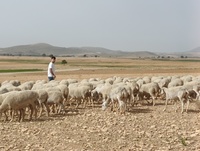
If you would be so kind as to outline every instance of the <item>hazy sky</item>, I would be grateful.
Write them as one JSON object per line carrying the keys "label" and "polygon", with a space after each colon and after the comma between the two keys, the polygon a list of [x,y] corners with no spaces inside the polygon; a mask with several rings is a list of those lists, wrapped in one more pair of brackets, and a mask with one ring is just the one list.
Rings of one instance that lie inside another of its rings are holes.
{"label": "hazy sky", "polygon": [[8,47],[18,45],[41,43],[48,43],[52,45],[66,47],[77,47],[88,46],[103,47],[114,50],[133,51],[150,51],[154,52],[187,51],[200,46],[200,0],[0,0],[0,47]]}

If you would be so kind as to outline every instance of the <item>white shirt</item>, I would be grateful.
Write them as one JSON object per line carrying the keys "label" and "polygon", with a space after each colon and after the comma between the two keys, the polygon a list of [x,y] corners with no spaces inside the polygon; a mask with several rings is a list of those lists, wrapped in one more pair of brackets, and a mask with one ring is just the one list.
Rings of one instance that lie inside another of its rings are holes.
{"label": "white shirt", "polygon": [[50,71],[51,67],[52,69],[52,70],[55,76],[55,68],[54,63],[50,62],[48,66],[48,77],[53,77],[53,76]]}

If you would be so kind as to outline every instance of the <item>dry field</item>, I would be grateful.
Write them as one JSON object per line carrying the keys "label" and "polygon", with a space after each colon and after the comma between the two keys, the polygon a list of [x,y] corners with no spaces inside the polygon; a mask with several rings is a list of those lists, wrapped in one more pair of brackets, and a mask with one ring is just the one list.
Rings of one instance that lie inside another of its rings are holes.
{"label": "dry field", "polygon": [[[52,115],[48,118],[44,115],[39,119],[31,121],[26,121],[21,123],[15,122],[0,122],[0,150],[79,150],[95,150],[99,151],[118,150],[135,151],[139,150],[143,151],[148,150],[153,151],[158,150],[163,151],[171,150],[175,151],[186,150],[200,150],[200,113],[194,104],[190,105],[188,113],[181,114],[180,111],[175,114],[173,105],[169,105],[168,110],[163,113],[164,103],[162,100],[157,100],[156,105],[153,107],[145,103],[144,105],[134,107],[124,115],[118,115],[108,110],[102,111],[99,104],[96,104],[95,108],[88,107],[84,109],[81,108],[76,111],[70,111],[65,115]],[[72,78],[79,80],[93,78],[100,78],[104,79],[110,77],[116,76],[125,77],[134,77],[155,76],[190,75],[199,76],[200,72],[200,61],[187,59],[181,60],[166,60],[107,58],[57,58],[56,66],[57,76],[57,80]],[[40,57],[0,57],[0,70],[36,69],[40,69],[44,71],[26,72],[14,72],[0,73],[0,82],[16,79],[22,82],[33,80],[38,80],[47,79],[46,72],[48,64],[50,60],[48,57],[44,58]],[[66,59],[68,63],[62,66],[61,60]]]}

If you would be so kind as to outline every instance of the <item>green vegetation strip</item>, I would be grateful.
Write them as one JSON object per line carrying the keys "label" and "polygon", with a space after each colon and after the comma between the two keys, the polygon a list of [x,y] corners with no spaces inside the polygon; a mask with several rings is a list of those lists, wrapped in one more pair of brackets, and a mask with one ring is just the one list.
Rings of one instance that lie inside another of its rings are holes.
{"label": "green vegetation strip", "polygon": [[7,73],[20,72],[31,72],[44,71],[41,69],[7,69],[3,70],[0,70],[0,73]]}

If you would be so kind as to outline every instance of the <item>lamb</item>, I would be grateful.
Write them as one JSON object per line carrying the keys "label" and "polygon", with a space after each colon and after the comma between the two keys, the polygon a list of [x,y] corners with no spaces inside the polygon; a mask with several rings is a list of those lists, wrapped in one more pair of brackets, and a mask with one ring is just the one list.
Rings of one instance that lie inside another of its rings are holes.
{"label": "lamb", "polygon": [[[0,107],[0,111],[1,113],[11,109],[15,111],[20,111],[19,121],[23,121],[24,119],[24,108],[26,107],[30,107],[31,111],[30,118],[29,118],[31,121],[33,112],[34,110],[35,114],[35,120],[37,117],[36,103],[38,102],[38,93],[30,90],[26,90],[28,91],[21,91],[13,93],[11,94],[13,95],[8,95],[3,101]],[[12,114],[11,120],[12,122],[14,115],[14,111]]]}
{"label": "lamb", "polygon": [[[184,101],[188,102],[187,103],[186,112],[187,112],[189,105],[188,95],[189,93],[187,89],[181,86],[179,86],[175,87],[167,88],[163,87],[163,92],[164,92],[166,96],[165,107],[163,111],[166,111],[168,100],[175,100],[173,101],[179,100],[181,103],[181,113],[183,113],[184,107]],[[175,111],[177,111],[178,108],[176,107]]]}

